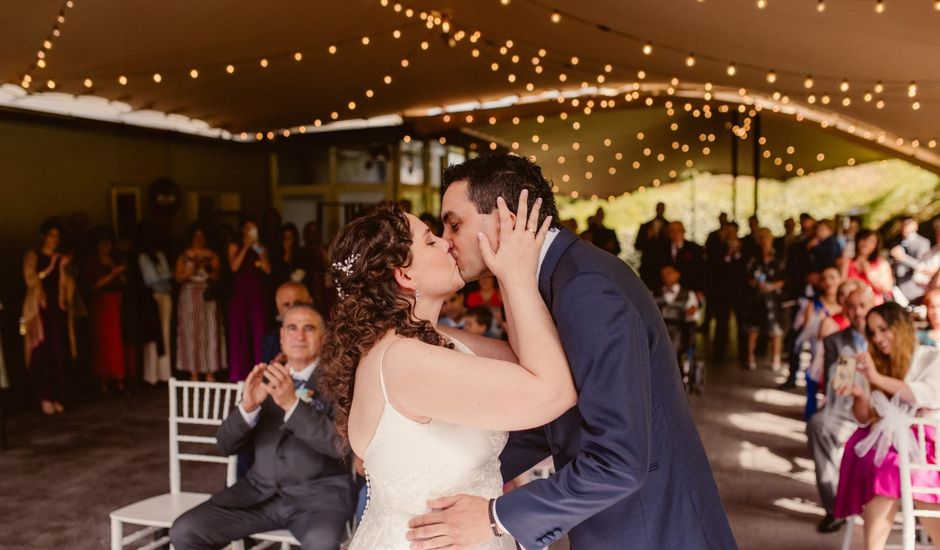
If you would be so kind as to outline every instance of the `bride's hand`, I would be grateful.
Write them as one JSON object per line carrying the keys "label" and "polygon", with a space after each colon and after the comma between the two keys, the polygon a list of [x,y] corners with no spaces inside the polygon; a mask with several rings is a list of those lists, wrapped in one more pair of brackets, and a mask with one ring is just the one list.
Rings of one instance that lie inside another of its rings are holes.
{"label": "bride's hand", "polygon": [[551,223],[551,216],[546,217],[541,227],[538,227],[538,221],[541,199],[537,199],[530,213],[527,206],[528,190],[523,190],[519,196],[517,212],[514,219],[502,197],[496,198],[499,217],[499,236],[498,249],[494,250],[488,238],[482,233],[478,234],[482,257],[493,275],[503,282],[515,276],[533,278],[537,270],[539,254]]}

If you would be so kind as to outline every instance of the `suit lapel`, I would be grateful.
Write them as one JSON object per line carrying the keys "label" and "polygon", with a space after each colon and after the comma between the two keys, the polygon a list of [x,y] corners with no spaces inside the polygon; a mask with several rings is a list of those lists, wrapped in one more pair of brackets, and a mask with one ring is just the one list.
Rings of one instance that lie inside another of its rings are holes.
{"label": "suit lapel", "polygon": [[578,236],[566,229],[561,229],[550,246],[541,266],[538,284],[538,289],[549,310],[552,306],[551,285],[551,278],[563,254],[572,244],[578,240]]}

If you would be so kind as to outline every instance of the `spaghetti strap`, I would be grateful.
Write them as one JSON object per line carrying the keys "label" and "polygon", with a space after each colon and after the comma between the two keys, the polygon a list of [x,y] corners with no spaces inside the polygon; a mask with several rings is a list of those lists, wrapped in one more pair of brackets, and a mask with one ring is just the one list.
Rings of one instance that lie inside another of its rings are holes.
{"label": "spaghetti strap", "polygon": [[389,400],[385,382],[384,377],[384,362],[385,356],[388,350],[396,342],[392,342],[392,344],[390,344],[383,350],[382,355],[380,359],[379,371],[380,379],[380,384],[381,390],[383,395],[384,403],[388,404]]}

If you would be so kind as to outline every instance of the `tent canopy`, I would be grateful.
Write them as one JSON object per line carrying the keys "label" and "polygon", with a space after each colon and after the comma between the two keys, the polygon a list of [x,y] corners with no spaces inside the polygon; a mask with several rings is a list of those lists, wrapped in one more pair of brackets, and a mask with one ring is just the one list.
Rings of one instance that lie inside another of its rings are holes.
{"label": "tent canopy", "polygon": [[[520,144],[517,150],[543,160],[566,155],[571,179],[611,194],[680,172],[691,159],[695,168],[730,171],[731,113],[745,103],[738,120],[748,141],[756,135],[751,111],[760,107],[765,148],[772,152],[762,173],[781,176],[894,154],[935,169],[940,165],[940,14],[932,0],[883,1],[880,14],[875,0],[659,0],[567,2],[556,0],[418,0],[397,4],[391,0],[359,0],[335,3],[284,0],[277,2],[193,2],[186,0],[108,3],[79,0],[10,0],[0,6],[0,103],[9,107],[47,110],[148,124],[148,114],[172,128],[188,124],[240,138],[321,130],[331,122],[394,115],[384,121],[410,120],[431,132],[458,124],[502,145]],[[750,174],[750,145],[740,148],[742,170]],[[708,103],[714,116],[692,117]],[[618,151],[624,157],[618,166],[605,159]],[[590,116],[583,111],[588,101],[595,101]],[[821,162],[817,154],[836,150]],[[638,131],[649,136],[643,148]],[[603,145],[608,138],[623,148]]]}

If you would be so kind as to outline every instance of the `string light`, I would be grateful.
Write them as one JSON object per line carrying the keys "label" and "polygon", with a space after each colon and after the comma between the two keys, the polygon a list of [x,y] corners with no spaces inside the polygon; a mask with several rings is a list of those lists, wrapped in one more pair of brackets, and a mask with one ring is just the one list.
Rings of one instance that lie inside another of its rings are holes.
{"label": "string light", "polygon": [[733,62],[728,65],[726,71],[729,76],[734,76],[736,73],[736,67],[734,63]]}
{"label": "string light", "polygon": [[885,10],[885,5],[883,1],[884,0],[876,0],[875,8],[875,12],[879,14],[883,13]]}
{"label": "string light", "polygon": [[850,88],[849,80],[845,79],[844,79],[840,85],[840,90],[843,92],[848,92]]}
{"label": "string light", "polygon": [[821,13],[825,11],[826,7],[825,2],[825,0],[818,0],[817,7],[816,6],[817,12]]}
{"label": "string light", "polygon": [[879,94],[883,93],[884,89],[884,84],[880,81],[879,81],[875,84],[874,89],[875,93]]}
{"label": "string light", "polygon": [[551,22],[557,24],[561,22],[561,13],[556,10],[557,11],[553,11],[550,17]]}
{"label": "string light", "polygon": [[644,55],[651,55],[653,51],[653,47],[651,42],[647,42],[642,46],[642,51]]}
{"label": "string light", "polygon": [[777,79],[777,75],[773,69],[772,69],[767,73],[766,77],[766,81],[771,84],[775,83]]}
{"label": "string light", "polygon": [[810,89],[813,87],[814,83],[813,79],[811,75],[807,75],[805,79],[804,80],[804,86],[806,89]]}
{"label": "string light", "polygon": [[686,61],[686,66],[691,67],[692,67],[696,64],[696,59],[694,53],[691,53],[687,56]]}
{"label": "string light", "polygon": [[908,86],[908,97],[912,98],[916,97],[917,93],[917,87],[916,82],[913,81],[912,80]]}

